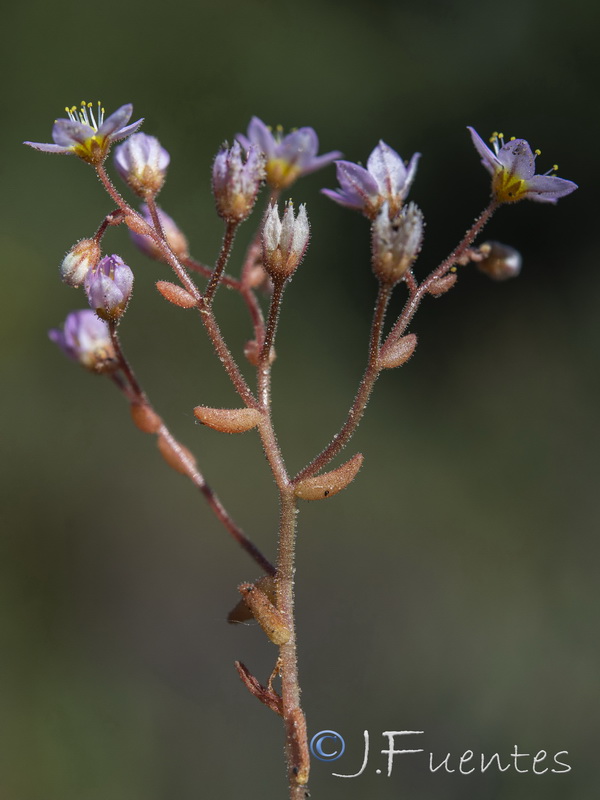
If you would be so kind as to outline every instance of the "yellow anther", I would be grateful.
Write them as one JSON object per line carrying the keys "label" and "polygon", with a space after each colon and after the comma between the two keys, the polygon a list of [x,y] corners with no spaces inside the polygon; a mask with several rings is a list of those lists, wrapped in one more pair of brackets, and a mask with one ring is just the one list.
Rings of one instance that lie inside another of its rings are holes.
{"label": "yellow anther", "polygon": [[497,134],[497,136],[499,139],[503,139],[504,138],[504,134],[501,132]]}
{"label": "yellow anther", "polygon": [[558,171],[558,164],[554,164],[552,170],[554,171]]}
{"label": "yellow anther", "polygon": [[534,153],[536,156],[540,156],[541,155],[541,151],[540,149],[536,149],[534,152]]}
{"label": "yellow anther", "polygon": [[508,140],[513,141],[517,140],[515,139],[517,138],[513,136]]}

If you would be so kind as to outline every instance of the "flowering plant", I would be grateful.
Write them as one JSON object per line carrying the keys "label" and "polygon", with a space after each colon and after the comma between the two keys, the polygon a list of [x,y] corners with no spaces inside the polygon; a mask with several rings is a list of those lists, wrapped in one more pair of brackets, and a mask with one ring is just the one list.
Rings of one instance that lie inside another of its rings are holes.
{"label": "flowering plant", "polygon": [[[310,761],[305,716],[301,706],[294,607],[295,551],[298,503],[329,498],[348,487],[364,463],[360,452],[333,469],[330,465],[350,441],[366,409],[373,388],[381,372],[404,365],[416,350],[417,340],[410,327],[421,303],[427,296],[441,297],[456,285],[460,270],[472,263],[495,280],[518,275],[521,257],[509,246],[475,241],[499,206],[526,199],[552,203],[576,189],[575,183],[551,175],[535,176],[533,152],[525,140],[505,141],[495,133],[490,150],[473,129],[469,129],[483,164],[492,176],[490,201],[447,258],[420,280],[414,270],[424,235],[424,214],[407,196],[416,174],[419,153],[407,163],[388,145],[380,141],[367,160],[367,167],[340,159],[337,151],[318,156],[318,140],[313,128],[302,128],[283,137],[253,117],[246,135],[220,149],[213,163],[212,186],[217,212],[225,226],[221,251],[211,268],[189,255],[187,240],[175,221],[155,203],[166,177],[170,156],[156,138],[137,132],[142,120],[128,126],[133,107],[126,104],[104,121],[101,106],[97,121],[87,103],[79,111],[68,109],[69,119],[54,123],[53,144],[25,143],[44,152],[73,154],[92,166],[115,206],[91,237],[77,242],[62,261],[61,276],[67,285],[84,290],[91,308],[70,313],[62,328],[50,331],[50,338],[71,358],[90,371],[110,378],[129,404],[134,425],[156,439],[159,452],[169,466],[187,477],[200,491],[217,519],[260,569],[262,577],[237,587],[242,598],[228,617],[231,622],[254,618],[278,650],[270,677],[262,683],[241,661],[236,662],[237,673],[251,694],[283,719],[290,800],[307,798]],[[271,381],[276,336],[284,294],[309,247],[310,225],[307,207],[288,201],[282,215],[278,206],[279,192],[303,176],[335,161],[340,186],[323,192],[339,204],[362,213],[370,221],[373,271],[377,292],[363,377],[343,425],[330,441],[295,477],[288,472],[273,424]],[[215,430],[229,434],[257,430],[279,494],[280,522],[276,564],[270,561],[235,522],[205,478],[195,457],[170,431],[142,387],[122,348],[119,332],[133,289],[133,270],[116,254],[102,256],[104,237],[110,227],[126,225],[141,252],[163,263],[175,280],[159,280],[156,286],[162,297],[179,308],[195,310],[239,398],[236,408],[194,407],[194,418]],[[255,387],[246,380],[220,328],[214,310],[214,298],[221,285],[236,291],[244,302],[254,332],[243,353],[256,370]],[[239,226],[251,216],[264,182],[269,186],[268,200],[243,260],[239,278],[226,272]],[[104,164],[113,143],[126,139],[115,151],[116,172],[144,204],[139,212],[126,200],[112,182]],[[406,293],[403,309],[388,325],[390,298],[399,287]],[[269,298],[266,315],[258,291],[264,288]]]}

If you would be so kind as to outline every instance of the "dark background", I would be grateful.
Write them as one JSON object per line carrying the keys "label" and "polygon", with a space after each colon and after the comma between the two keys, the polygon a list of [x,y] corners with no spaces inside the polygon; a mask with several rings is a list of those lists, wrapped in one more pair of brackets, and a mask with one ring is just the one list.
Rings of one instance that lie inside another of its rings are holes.
{"label": "dark background", "polygon": [[[65,106],[100,98],[109,111],[128,101],[172,155],[172,165],[161,203],[186,229],[198,258],[214,259],[222,236],[210,193],[210,162],[221,142],[243,130],[254,113],[272,125],[316,127],[323,151],[342,149],[349,160],[365,160],[380,137],[407,158],[416,150],[424,153],[411,197],[422,207],[428,224],[426,245],[416,271],[422,276],[450,250],[487,201],[488,181],[464,126],[522,136],[541,149],[540,172],[559,162],[559,174],[580,184],[580,190],[554,207],[525,203],[499,211],[488,233],[521,249],[525,266],[520,279],[499,285],[468,269],[447,297],[425,302],[412,328],[420,335],[417,355],[405,368],[384,375],[349,453],[365,452],[365,466],[351,489],[326,503],[304,504],[300,518],[297,588],[301,678],[310,733],[332,728],[346,737],[347,754],[334,764],[313,763],[311,786],[315,800],[595,799],[598,716],[598,323],[598,6],[591,2],[455,2],[389,3],[283,2],[82,4],[34,2],[6,12],[2,64],[5,116],[2,133],[4,304],[1,329],[5,516],[1,545],[0,797],[10,800],[156,800],[286,796],[280,724],[242,688],[232,665],[238,657],[265,681],[276,653],[257,628],[225,624],[239,582],[257,577],[256,569],[225,535],[189,484],[163,464],[151,439],[132,428],[126,406],[109,382],[87,374],[61,356],[45,334],[85,299],[57,279],[61,256],[78,238],[91,235],[111,205],[86,164],[25,149],[21,140],[49,141],[52,123]],[[286,298],[274,372],[275,417],[288,465],[297,470],[329,439],[343,419],[362,370],[375,287],[368,265],[368,224],[318,193],[336,185],[332,166],[293,187],[294,200],[307,201],[313,236],[309,253]],[[137,288],[121,329],[124,345],[155,405],[190,448],[236,518],[270,556],[275,553],[276,495],[255,435],[229,438],[194,425],[191,408],[199,403],[228,406],[237,402],[194,316],[166,304],[152,287],[168,271],[138,254],[120,229],[106,239],[135,269]],[[424,755],[399,758],[391,779],[374,772],[384,767],[382,730],[425,730],[410,746],[457,759],[467,748],[484,754],[568,750],[569,774],[430,774]],[[215,307],[238,355],[249,330],[237,299],[220,293]],[[330,777],[359,769],[363,729],[371,733],[372,757],[365,775],[350,781]],[[230,266],[237,269],[247,226]]]}

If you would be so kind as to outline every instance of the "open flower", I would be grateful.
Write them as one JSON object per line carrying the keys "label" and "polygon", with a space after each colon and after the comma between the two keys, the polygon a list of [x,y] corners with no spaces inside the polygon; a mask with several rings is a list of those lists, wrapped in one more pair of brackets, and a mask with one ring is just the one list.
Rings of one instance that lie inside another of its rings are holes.
{"label": "open flower", "polygon": [[349,161],[336,161],[337,176],[340,188],[336,190],[322,189],[324,194],[341,205],[359,210],[371,220],[375,219],[384,202],[388,204],[390,219],[394,218],[400,210],[413,182],[420,154],[415,152],[407,166],[398,153],[381,140],[367,159],[367,169]]}
{"label": "open flower", "polygon": [[280,127],[275,133],[258,118],[254,116],[249,124],[246,135],[240,134],[236,137],[245,149],[249,149],[252,144],[257,145],[266,157],[266,180],[273,189],[282,189],[288,187],[300,176],[313,172],[331,163],[342,155],[339,151],[334,151],[318,156],[318,137],[313,128],[306,127],[295,130],[283,137]]}
{"label": "open flower", "polygon": [[492,176],[492,194],[499,203],[510,203],[528,199],[540,202],[556,203],[558,199],[571,193],[578,187],[574,182],[549,174],[557,170],[556,166],[543,175],[535,175],[535,159],[539,151],[532,152],[531,147],[526,140],[513,138],[505,144],[503,134],[494,133],[490,140],[493,149],[489,148],[472,127],[468,127],[475,147],[481,157],[481,162]]}
{"label": "open flower", "polygon": [[127,126],[134,107],[130,104],[124,105],[104,120],[104,110],[98,102],[97,120],[92,109],[92,103],[82,102],[79,109],[75,106],[65,109],[69,119],[59,119],[55,121],[52,132],[54,144],[31,142],[24,143],[40,151],[63,154],[74,154],[83,160],[95,166],[102,164],[106,157],[112,143],[124,139],[140,127],[143,118]]}
{"label": "open flower", "polygon": [[137,195],[143,198],[148,195],[156,196],[164,184],[166,173],[170,160],[170,155],[161,145],[157,138],[143,133],[136,133],[116,149],[114,155],[114,164],[121,177]]}
{"label": "open flower", "polygon": [[69,313],[62,329],[53,329],[49,331],[49,338],[62,349],[68,357],[78,362],[88,370],[99,373],[113,371],[118,365],[108,326],[106,322],[98,318],[92,310],[86,309]]}

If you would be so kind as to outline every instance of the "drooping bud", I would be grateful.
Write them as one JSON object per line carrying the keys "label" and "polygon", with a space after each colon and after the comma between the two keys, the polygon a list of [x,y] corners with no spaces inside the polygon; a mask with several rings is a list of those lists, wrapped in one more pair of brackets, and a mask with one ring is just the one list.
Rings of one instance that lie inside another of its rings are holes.
{"label": "drooping bud", "polygon": [[159,292],[166,300],[179,307],[188,309],[196,306],[197,302],[193,295],[182,287],[167,281],[157,281],[156,287]]}
{"label": "drooping bud", "polygon": [[123,261],[119,256],[113,254],[102,259],[95,268],[88,272],[84,283],[85,289],[91,307],[103,320],[116,321],[124,312],[130,297],[133,285],[133,272]]}
{"label": "drooping bud", "polygon": [[401,279],[414,262],[421,248],[422,243],[424,222],[422,213],[418,207],[412,202],[402,209],[397,215],[390,219],[388,202],[385,202],[372,225],[372,263],[373,269],[378,278],[384,282],[393,285]]}
{"label": "drooping bud", "polygon": [[[178,258],[184,258],[188,256],[189,252],[187,239],[175,222],[163,209],[157,208],[159,219],[168,244]],[[135,245],[146,255],[156,260],[163,260],[163,254],[151,237],[136,230],[136,219],[126,218],[126,223],[130,229],[131,238]],[[150,227],[154,225],[147,204],[142,204],[140,209],[142,215]]]}
{"label": "drooping bud", "polygon": [[458,277],[455,271],[433,281],[429,286],[428,293],[435,297],[441,296],[447,292],[456,284]]}
{"label": "drooping bud", "polygon": [[379,368],[384,369],[391,369],[402,365],[408,361],[414,353],[417,343],[417,338],[416,334],[409,334],[398,339],[390,345],[384,347],[378,363]]}
{"label": "drooping bud", "polygon": [[326,473],[304,479],[298,482],[295,488],[295,495],[301,499],[310,500],[324,499],[333,496],[348,486],[356,476],[363,463],[363,455],[359,453],[344,464],[336,469]]}
{"label": "drooping bud", "polygon": [[263,263],[266,270],[274,281],[290,278],[299,265],[308,245],[310,231],[305,204],[300,205],[298,214],[295,218],[293,203],[288,201],[282,220],[280,220],[277,205],[272,204],[267,214],[263,229]]}
{"label": "drooping bud", "polygon": [[144,133],[135,133],[128,140],[116,148],[114,156],[114,164],[121,177],[138,196],[144,198],[149,195],[156,196],[164,184],[166,173],[170,160],[170,156],[157,139]]}
{"label": "drooping bud", "polygon": [[260,186],[265,176],[265,158],[259,147],[255,145],[250,145],[246,153],[244,162],[242,147],[237,140],[230,149],[224,145],[215,158],[212,174],[212,187],[218,213],[222,218],[229,222],[241,222],[249,216],[255,203]]}
{"label": "drooping bud", "polygon": [[93,310],[85,309],[69,313],[62,329],[53,329],[49,331],[49,338],[62,349],[67,356],[76,361],[91,372],[102,373],[115,371],[118,367],[118,363],[107,323],[97,317]]}
{"label": "drooping bud", "polygon": [[275,645],[282,645],[289,641],[291,632],[284,616],[276,607],[262,590],[252,583],[243,583],[238,588],[244,601],[267,636]]}
{"label": "drooping bud", "polygon": [[98,264],[101,254],[101,249],[99,243],[92,239],[83,239],[76,243],[67,254],[63,260],[60,269],[61,279],[67,284],[73,287],[79,287],[83,282],[88,272]]}
{"label": "drooping bud", "polygon": [[[253,366],[257,367],[259,363],[261,348],[256,340],[248,340],[244,347],[244,354],[247,359]],[[269,364],[273,364],[276,357],[275,347],[271,346],[269,357]]]}
{"label": "drooping bud", "polygon": [[194,407],[194,415],[201,423],[215,430],[226,433],[241,433],[250,430],[258,425],[261,419],[261,412],[254,408],[240,408],[236,409],[214,408],[202,406]]}
{"label": "drooping bud", "polygon": [[490,241],[481,245],[479,249],[484,258],[477,263],[477,268],[491,278],[498,281],[506,280],[518,276],[521,270],[522,264],[522,258],[520,253],[513,247],[494,241]]}

